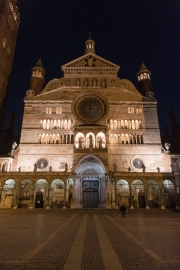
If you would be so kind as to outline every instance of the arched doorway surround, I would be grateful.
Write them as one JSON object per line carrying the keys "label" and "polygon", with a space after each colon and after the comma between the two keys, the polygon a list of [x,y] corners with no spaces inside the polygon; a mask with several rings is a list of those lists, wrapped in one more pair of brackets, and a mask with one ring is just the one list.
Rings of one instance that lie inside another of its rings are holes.
{"label": "arched doorway surround", "polygon": [[106,180],[105,173],[106,173],[104,164],[103,163],[99,158],[91,154],[83,157],[78,163],[75,171],[76,175],[75,176],[74,187],[72,202],[71,207],[74,208],[105,208],[106,206]]}

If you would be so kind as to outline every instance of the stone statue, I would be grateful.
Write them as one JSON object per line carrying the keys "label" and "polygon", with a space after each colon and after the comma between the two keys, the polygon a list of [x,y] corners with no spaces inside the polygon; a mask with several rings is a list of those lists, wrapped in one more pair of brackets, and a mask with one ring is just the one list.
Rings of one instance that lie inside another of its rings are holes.
{"label": "stone statue", "polygon": [[18,169],[19,172],[21,172],[21,165]]}
{"label": "stone statue", "polygon": [[52,171],[52,167],[50,165],[49,170],[50,173]]}
{"label": "stone statue", "polygon": [[99,142],[99,148],[102,148],[102,139],[100,137]]}
{"label": "stone statue", "polygon": [[165,141],[164,147],[165,145],[165,149],[167,150],[168,153],[170,148],[170,143],[166,142]]}
{"label": "stone statue", "polygon": [[90,134],[89,136],[90,146],[93,144],[92,139],[92,135]]}
{"label": "stone statue", "polygon": [[143,173],[145,173],[145,170],[146,168],[143,162],[142,165],[143,166],[141,166],[143,170]]}
{"label": "stone statue", "polygon": [[114,172],[117,172],[117,166],[115,162],[113,165],[113,168]]}
{"label": "stone statue", "polygon": [[128,167],[128,171],[130,174],[131,170],[131,167]]}
{"label": "stone statue", "polygon": [[83,137],[79,138],[79,148],[82,148],[82,138]]}
{"label": "stone statue", "polygon": [[65,172],[69,171],[68,170],[68,165],[69,164],[65,163]]}
{"label": "stone statue", "polygon": [[158,166],[157,168],[158,174],[160,172],[160,168]]}
{"label": "stone statue", "polygon": [[35,162],[34,167],[34,172],[38,171],[37,170],[37,164]]}
{"label": "stone statue", "polygon": [[14,157],[14,153],[16,146],[17,148],[17,143],[15,142],[13,142],[12,147],[11,153],[11,157]]}
{"label": "stone statue", "polygon": [[96,87],[97,86],[97,82],[96,79],[93,79],[93,87]]}

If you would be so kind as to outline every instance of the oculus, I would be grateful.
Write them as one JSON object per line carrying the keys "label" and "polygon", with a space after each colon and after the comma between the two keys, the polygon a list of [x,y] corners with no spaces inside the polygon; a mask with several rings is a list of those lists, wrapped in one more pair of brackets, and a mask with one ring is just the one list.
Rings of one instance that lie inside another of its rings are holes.
{"label": "oculus", "polygon": [[85,95],[79,98],[74,104],[74,108],[73,108],[76,115],[79,119],[80,121],[87,122],[91,122],[89,123],[95,122],[101,120],[104,116],[106,112],[106,108],[107,108],[105,101],[98,96],[97,96],[93,94],[92,95],[88,94],[90,95]]}
{"label": "oculus", "polygon": [[37,162],[37,166],[39,169],[43,169],[47,167],[48,163],[47,159],[43,158],[39,159]]}
{"label": "oculus", "polygon": [[137,169],[141,169],[143,165],[143,163],[142,159],[138,158],[133,159],[133,163],[132,161],[134,167]]}

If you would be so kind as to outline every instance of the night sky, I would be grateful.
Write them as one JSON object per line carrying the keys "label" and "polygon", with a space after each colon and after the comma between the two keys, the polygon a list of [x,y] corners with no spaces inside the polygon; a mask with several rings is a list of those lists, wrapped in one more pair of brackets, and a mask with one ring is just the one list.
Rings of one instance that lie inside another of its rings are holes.
{"label": "night sky", "polygon": [[165,123],[169,124],[169,113],[171,108],[175,108],[180,123],[180,62],[180,0],[174,0],[77,0],[18,0],[17,2],[21,16],[21,20],[17,42],[12,72],[9,87],[5,128],[12,113],[16,112],[16,127],[21,127],[23,111],[23,100],[29,87],[29,83],[31,75],[31,69],[36,63],[40,57],[46,71],[45,83],[54,78],[58,78],[62,77],[61,66],[83,55],[85,50],[84,42],[88,39],[90,30],[92,33],[92,38],[96,44],[95,46],[96,54],[120,66],[119,77],[129,79],[137,88],[137,81],[136,74],[139,70],[142,59],[151,73],[151,77],[155,96],[158,101],[158,108],[160,127],[163,132]]}

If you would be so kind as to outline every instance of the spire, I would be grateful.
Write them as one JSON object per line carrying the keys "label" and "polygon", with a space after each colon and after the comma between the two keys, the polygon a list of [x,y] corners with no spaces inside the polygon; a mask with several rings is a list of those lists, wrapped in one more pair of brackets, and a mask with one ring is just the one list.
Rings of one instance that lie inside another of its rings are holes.
{"label": "spire", "polygon": [[139,71],[136,76],[137,76],[138,80],[138,89],[142,95],[143,95],[149,98],[154,100],[155,99],[154,96],[152,86],[151,79],[150,75],[151,77],[151,72],[148,70],[143,61],[141,62],[143,63],[141,63]]}
{"label": "spire", "polygon": [[40,58],[32,69],[31,68],[32,73],[30,83],[30,90],[34,90],[36,95],[41,91],[44,84],[45,70],[42,63],[41,59]]}
{"label": "spire", "polygon": [[42,64],[41,57],[37,62],[34,67],[36,67],[44,69],[43,65]]}
{"label": "spire", "polygon": [[148,70],[143,61],[142,61],[139,71],[137,74],[138,81],[145,79],[150,79],[151,72]]}
{"label": "spire", "polygon": [[95,43],[91,38],[91,32],[89,32],[89,38],[85,43],[85,54],[90,53],[94,53],[95,55]]}

